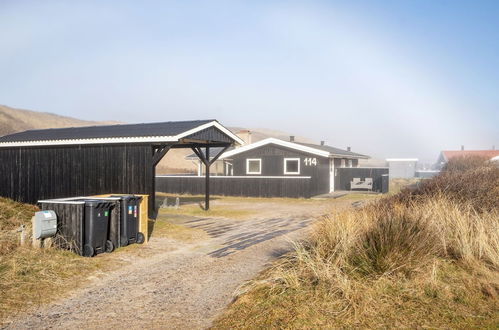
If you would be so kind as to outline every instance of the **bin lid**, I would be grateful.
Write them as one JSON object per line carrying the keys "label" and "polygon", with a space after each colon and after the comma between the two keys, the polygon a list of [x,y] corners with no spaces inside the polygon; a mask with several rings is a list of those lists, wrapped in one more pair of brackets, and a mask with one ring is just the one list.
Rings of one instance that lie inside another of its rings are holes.
{"label": "bin lid", "polygon": [[108,209],[112,207],[113,203],[101,200],[92,199],[89,199],[85,200],[85,207],[101,208],[105,208]]}
{"label": "bin lid", "polygon": [[142,198],[141,196],[129,195],[112,195],[109,197],[117,197],[122,199],[123,200],[131,201],[135,200],[138,201],[142,200]]}

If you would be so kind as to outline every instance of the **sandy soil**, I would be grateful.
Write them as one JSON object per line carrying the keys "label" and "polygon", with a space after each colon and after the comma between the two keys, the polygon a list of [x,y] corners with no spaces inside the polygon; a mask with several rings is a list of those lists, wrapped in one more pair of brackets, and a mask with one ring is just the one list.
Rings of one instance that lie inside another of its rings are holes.
{"label": "sandy soil", "polygon": [[[147,246],[139,247],[149,252],[142,254],[131,254],[126,256],[127,265],[114,271],[91,276],[89,283],[85,288],[76,290],[68,297],[18,318],[6,326],[7,329],[35,328],[39,329],[96,328],[102,329],[121,328],[136,329],[140,328],[163,329],[203,329],[209,327],[214,318],[230,303],[237,288],[246,281],[252,279],[272,261],[290,249],[290,240],[300,239],[317,215],[324,213],[331,205],[331,201],[308,203],[271,202],[261,204],[250,201],[240,207],[259,211],[247,219],[233,219],[185,216],[169,216],[172,223],[204,231],[208,234],[204,240],[189,243],[166,238],[153,237]],[[352,203],[347,201],[335,203],[337,207],[343,207]],[[214,203],[225,203],[221,200]]]}

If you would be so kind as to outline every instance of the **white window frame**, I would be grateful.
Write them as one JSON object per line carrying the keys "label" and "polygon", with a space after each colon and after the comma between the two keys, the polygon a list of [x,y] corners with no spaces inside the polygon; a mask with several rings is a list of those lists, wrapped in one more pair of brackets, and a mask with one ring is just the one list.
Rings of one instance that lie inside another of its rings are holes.
{"label": "white window frame", "polygon": [[[284,158],[284,174],[287,175],[298,175],[300,174],[301,166],[301,159],[299,158]],[[297,161],[298,163],[298,171],[296,172],[291,172],[287,171],[287,161]]]}
{"label": "white window frame", "polygon": [[[261,158],[250,158],[246,159],[246,174],[253,175],[261,175],[262,169],[262,162]],[[251,161],[258,161],[259,163],[259,171],[257,172],[250,172],[249,169],[249,162]]]}

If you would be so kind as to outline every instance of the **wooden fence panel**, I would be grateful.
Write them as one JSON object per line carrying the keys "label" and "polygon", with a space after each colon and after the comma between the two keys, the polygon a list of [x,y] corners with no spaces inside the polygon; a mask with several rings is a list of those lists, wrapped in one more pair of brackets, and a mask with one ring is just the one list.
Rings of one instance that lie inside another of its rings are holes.
{"label": "wooden fence panel", "polygon": [[[222,176],[214,176],[210,178],[210,193],[214,195],[254,197],[278,197],[307,198],[311,197],[310,182],[310,177],[244,177]],[[194,176],[156,176],[156,191],[161,192],[179,194],[188,194],[197,195],[205,193],[205,181],[204,177]]]}

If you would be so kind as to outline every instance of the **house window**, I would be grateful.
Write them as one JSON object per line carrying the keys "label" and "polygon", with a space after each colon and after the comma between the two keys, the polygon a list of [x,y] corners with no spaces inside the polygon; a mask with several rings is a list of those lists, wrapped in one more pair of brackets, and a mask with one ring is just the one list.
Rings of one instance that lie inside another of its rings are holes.
{"label": "house window", "polygon": [[261,159],[247,159],[246,162],[246,174],[261,174]]}
{"label": "house window", "polygon": [[284,174],[300,174],[300,159],[298,158],[285,158],[284,161]]}

